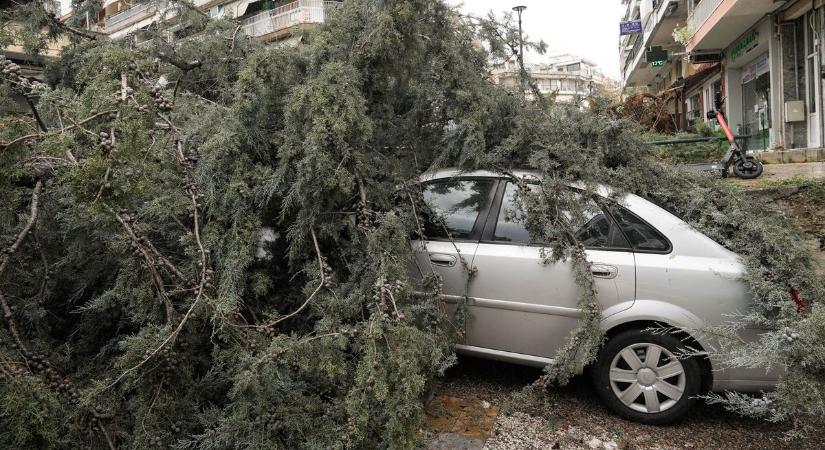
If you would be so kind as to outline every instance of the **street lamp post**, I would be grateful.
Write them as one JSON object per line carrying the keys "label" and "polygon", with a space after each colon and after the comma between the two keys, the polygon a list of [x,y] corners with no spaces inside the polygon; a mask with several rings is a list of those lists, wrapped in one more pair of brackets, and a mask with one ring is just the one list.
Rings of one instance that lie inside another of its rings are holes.
{"label": "street lamp post", "polygon": [[519,52],[518,56],[519,60],[519,65],[521,73],[521,80],[522,88],[526,90],[526,70],[524,64],[524,60],[523,56],[524,52],[524,46],[522,26],[522,12],[528,8],[525,6],[520,5],[512,8],[513,11],[517,12],[518,16],[519,38]]}

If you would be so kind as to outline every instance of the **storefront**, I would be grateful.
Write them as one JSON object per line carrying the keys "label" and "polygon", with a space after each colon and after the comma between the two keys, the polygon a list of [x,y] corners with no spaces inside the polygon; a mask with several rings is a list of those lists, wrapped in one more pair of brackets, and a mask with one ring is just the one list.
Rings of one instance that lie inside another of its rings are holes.
{"label": "storefront", "polygon": [[771,100],[769,52],[765,52],[743,68],[742,73],[742,123],[741,134],[751,136],[749,140],[749,148],[753,150],[760,150],[769,149],[774,139],[772,132],[770,98]]}
{"label": "storefront", "polygon": [[[771,95],[772,77],[771,58],[779,55],[772,55],[770,43],[771,36],[771,21],[766,18],[737,39],[725,50],[724,72],[727,100],[726,109],[728,117],[733,129],[737,134],[749,136],[748,147],[752,150],[766,150],[774,147],[777,142],[772,118]],[[708,90],[708,94],[717,89],[712,84]]]}
{"label": "storefront", "polygon": [[[691,75],[684,80],[684,85],[685,113],[687,125],[687,129],[697,131],[700,125],[710,122],[706,114],[711,111],[715,111],[715,98],[722,96],[721,87],[721,68],[719,64],[715,63],[709,63],[697,66],[695,73]],[[709,126],[714,126],[717,124],[713,123]]]}
{"label": "storefront", "polygon": [[777,20],[782,52],[781,63],[782,90],[781,103],[783,110],[783,135],[786,148],[813,148],[822,147],[825,142],[823,103],[823,73],[822,68],[823,48],[821,44],[822,34],[825,29],[825,8],[819,7],[813,8],[814,2],[799,2],[781,14]]}

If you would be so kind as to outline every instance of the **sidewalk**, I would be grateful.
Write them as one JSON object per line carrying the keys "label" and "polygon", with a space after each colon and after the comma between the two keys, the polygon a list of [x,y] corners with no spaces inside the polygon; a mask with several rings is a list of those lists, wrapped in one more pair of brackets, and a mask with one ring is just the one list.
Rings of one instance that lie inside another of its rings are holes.
{"label": "sidewalk", "polygon": [[809,163],[777,164],[764,164],[764,174],[755,180],[742,180],[733,178],[731,179],[744,186],[753,187],[768,182],[773,182],[796,177],[803,178],[825,178],[825,162],[813,162]]}
{"label": "sidewalk", "polygon": [[766,151],[753,152],[758,158],[764,162],[774,164],[800,163],[825,161],[825,149],[821,148],[811,148],[807,149],[776,150]]}

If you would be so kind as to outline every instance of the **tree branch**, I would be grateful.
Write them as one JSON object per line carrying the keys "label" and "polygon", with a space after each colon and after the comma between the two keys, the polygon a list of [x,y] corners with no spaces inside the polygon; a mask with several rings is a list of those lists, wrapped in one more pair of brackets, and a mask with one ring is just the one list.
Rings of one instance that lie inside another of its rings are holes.
{"label": "tree branch", "polygon": [[[0,278],[4,274],[12,257],[20,247],[32,229],[37,219],[39,209],[39,201],[43,185],[43,180],[39,178],[32,192],[32,197],[30,211],[30,216],[26,224],[10,247],[6,249],[0,263]],[[27,349],[20,336],[13,318],[13,313],[4,296],[0,292],[0,305],[12,336],[21,351],[26,352]]]}
{"label": "tree branch", "polygon": [[1,260],[0,261],[0,275],[1,277],[7,268],[12,255],[19,249],[34,225],[36,221],[39,209],[39,201],[43,185],[43,179],[38,179],[32,192],[30,211],[30,216],[26,224],[10,247],[5,250]]}
{"label": "tree branch", "polygon": [[37,123],[42,132],[47,133],[48,129],[40,116],[38,111],[31,99],[28,95],[23,95],[27,103],[30,108]]}

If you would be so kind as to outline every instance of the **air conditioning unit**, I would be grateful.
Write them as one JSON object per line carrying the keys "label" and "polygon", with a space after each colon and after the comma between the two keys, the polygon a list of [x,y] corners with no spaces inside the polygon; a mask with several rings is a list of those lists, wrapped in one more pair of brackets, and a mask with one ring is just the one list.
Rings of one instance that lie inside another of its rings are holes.
{"label": "air conditioning unit", "polygon": [[703,53],[694,53],[690,55],[689,59],[690,63],[695,64],[703,64],[708,63],[719,62],[722,60],[722,56],[721,52],[712,52],[708,53],[707,52]]}

